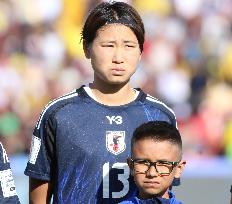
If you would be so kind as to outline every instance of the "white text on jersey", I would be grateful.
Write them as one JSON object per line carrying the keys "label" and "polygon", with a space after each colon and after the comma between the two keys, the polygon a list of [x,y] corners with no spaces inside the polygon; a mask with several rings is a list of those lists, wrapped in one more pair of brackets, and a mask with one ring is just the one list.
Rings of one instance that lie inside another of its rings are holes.
{"label": "white text on jersey", "polygon": [[109,120],[110,124],[113,124],[113,122],[117,124],[122,124],[123,120],[122,122],[122,117],[120,116],[107,116],[105,117]]}

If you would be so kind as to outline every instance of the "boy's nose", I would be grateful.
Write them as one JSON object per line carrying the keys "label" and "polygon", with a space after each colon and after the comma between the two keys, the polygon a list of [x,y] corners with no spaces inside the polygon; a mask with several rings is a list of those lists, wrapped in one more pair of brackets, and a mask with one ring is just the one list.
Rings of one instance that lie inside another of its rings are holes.
{"label": "boy's nose", "polygon": [[155,166],[152,165],[148,170],[147,172],[147,176],[150,177],[154,177],[158,176],[158,172],[156,170]]}

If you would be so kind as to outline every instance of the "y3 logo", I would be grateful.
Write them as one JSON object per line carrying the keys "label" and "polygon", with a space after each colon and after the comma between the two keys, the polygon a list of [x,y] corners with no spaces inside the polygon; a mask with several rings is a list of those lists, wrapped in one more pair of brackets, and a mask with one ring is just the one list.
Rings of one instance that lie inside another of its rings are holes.
{"label": "y3 logo", "polygon": [[109,120],[110,124],[113,124],[113,122],[117,124],[122,124],[123,120],[122,122],[122,117],[120,116],[113,116],[109,117],[111,116],[107,116],[105,117]]}

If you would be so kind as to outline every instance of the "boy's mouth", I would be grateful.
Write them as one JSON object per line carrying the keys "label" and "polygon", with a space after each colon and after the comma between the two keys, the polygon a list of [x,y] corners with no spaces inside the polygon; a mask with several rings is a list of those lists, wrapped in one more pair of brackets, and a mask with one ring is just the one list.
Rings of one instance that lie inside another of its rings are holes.
{"label": "boy's mouth", "polygon": [[156,181],[145,181],[144,184],[145,187],[156,187],[160,186],[160,182]]}

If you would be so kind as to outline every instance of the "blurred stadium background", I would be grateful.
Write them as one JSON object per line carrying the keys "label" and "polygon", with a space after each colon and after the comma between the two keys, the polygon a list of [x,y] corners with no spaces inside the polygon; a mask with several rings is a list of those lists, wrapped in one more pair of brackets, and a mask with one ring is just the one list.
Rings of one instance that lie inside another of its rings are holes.
{"label": "blurred stadium background", "polygon": [[[137,8],[145,23],[146,35],[145,47],[142,60],[135,75],[132,80],[133,84],[165,102],[175,110],[179,128],[182,134],[184,146],[184,156],[188,161],[186,169],[182,179],[182,185],[174,189],[178,198],[186,204],[202,203],[207,204],[222,204],[229,203],[229,190],[232,183],[232,11],[232,0],[225,0],[132,0],[127,2]],[[23,175],[30,147],[30,142],[32,131],[41,110],[48,101],[91,81],[92,72],[89,61],[85,59],[82,49],[80,34],[84,20],[90,9],[94,7],[101,0],[0,0],[0,140],[4,145],[9,155],[19,197],[23,204],[28,202],[28,190],[27,177]]]}

